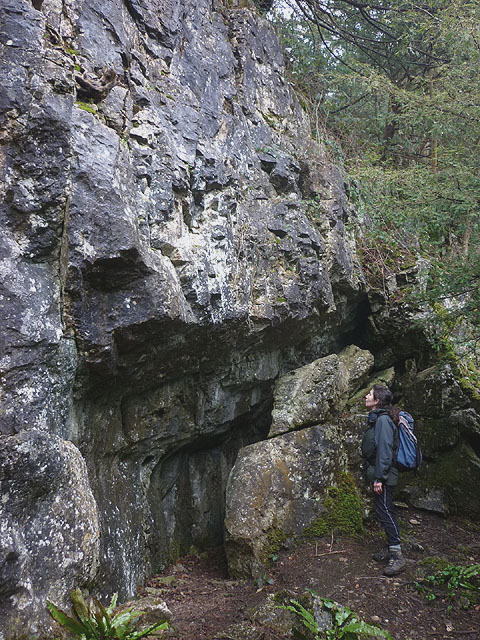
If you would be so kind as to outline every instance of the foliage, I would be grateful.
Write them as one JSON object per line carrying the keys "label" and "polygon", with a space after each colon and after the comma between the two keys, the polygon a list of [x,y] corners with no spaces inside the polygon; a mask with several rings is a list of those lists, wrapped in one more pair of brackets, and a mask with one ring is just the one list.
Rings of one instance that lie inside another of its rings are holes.
{"label": "foliage", "polygon": [[399,0],[380,1],[371,6],[351,0],[288,0],[289,13],[278,9],[270,14],[281,38],[291,67],[291,76],[310,115],[313,135],[328,148],[341,146],[344,154],[336,156],[349,175],[348,190],[359,214],[364,260],[373,268],[374,286],[382,286],[395,266],[395,255],[422,266],[423,280],[417,290],[418,304],[443,304],[444,317],[464,352],[476,353],[480,338],[480,176],[478,164],[480,101],[480,4],[471,0],[429,0],[420,4]]}
{"label": "foliage", "polygon": [[264,586],[268,585],[272,585],[274,582],[273,578],[266,574],[262,574],[264,575],[259,576],[255,579],[255,583],[258,588],[258,589],[262,589]]}
{"label": "foliage", "polygon": [[126,609],[114,615],[113,612],[116,605],[118,593],[114,595],[109,606],[105,608],[98,600],[90,599],[86,603],[85,600],[79,588],[70,592],[76,618],[71,618],[47,600],[47,607],[52,617],[71,633],[82,640],[138,640],[143,637],[150,635],[157,631],[168,629],[168,624],[164,622],[158,622],[141,631],[134,630],[133,626],[144,612],[136,611],[131,608]]}
{"label": "foliage", "polygon": [[309,526],[304,529],[304,536],[322,536],[330,532],[335,530],[339,533],[349,535],[361,534],[364,530],[362,514],[362,502],[355,485],[353,478],[348,474],[342,474],[338,486],[333,486],[329,488],[323,506],[326,512],[321,517],[313,521]]}
{"label": "foliage", "polygon": [[299,640],[310,640],[313,636],[313,640],[356,640],[366,637],[393,639],[389,633],[376,626],[368,624],[360,619],[357,614],[346,607],[326,598],[319,598],[322,608],[330,614],[328,623],[320,626],[312,613],[296,600],[290,600],[291,604],[280,607],[296,614],[307,631],[307,633],[297,629],[296,636]]}
{"label": "foliage", "polygon": [[468,592],[480,595],[480,564],[467,566],[448,563],[443,567],[434,573],[414,583],[420,593],[424,594],[428,601],[435,600],[440,592],[446,596],[449,602],[448,609],[452,608],[454,600],[462,593]]}

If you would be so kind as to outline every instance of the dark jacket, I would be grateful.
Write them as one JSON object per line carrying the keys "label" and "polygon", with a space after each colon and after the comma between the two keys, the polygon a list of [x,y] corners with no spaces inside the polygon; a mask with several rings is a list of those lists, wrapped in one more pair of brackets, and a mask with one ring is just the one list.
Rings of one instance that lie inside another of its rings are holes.
{"label": "dark jacket", "polygon": [[367,423],[367,429],[363,437],[362,444],[362,455],[365,460],[365,478],[368,482],[381,481],[388,485],[395,486],[398,482],[398,471],[393,464],[393,454],[398,441],[398,433],[397,428],[392,420],[386,411],[382,409],[376,409],[368,414]]}

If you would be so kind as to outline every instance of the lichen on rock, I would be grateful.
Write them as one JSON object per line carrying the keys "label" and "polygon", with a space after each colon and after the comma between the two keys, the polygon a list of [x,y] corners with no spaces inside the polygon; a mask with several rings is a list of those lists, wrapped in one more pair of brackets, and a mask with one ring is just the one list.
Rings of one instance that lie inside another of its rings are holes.
{"label": "lichen on rock", "polygon": [[[98,509],[90,487],[85,463],[78,449],[71,443],[50,434],[24,431],[16,436],[0,436],[0,479],[2,495],[0,538],[0,550],[2,558],[2,581],[5,597],[1,606],[3,620],[2,629],[6,637],[17,637],[22,633],[29,637],[44,636],[50,628],[50,619],[45,608],[45,600],[49,599],[60,606],[69,606],[68,592],[70,588],[90,585],[96,577],[100,562],[100,537]],[[21,613],[12,616],[12,603]]]}

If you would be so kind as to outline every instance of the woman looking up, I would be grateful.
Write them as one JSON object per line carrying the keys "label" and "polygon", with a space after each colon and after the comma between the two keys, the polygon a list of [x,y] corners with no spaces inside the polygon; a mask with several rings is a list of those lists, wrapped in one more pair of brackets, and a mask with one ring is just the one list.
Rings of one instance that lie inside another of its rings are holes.
{"label": "woman looking up", "polygon": [[362,441],[362,454],[365,461],[364,473],[366,481],[373,486],[374,498],[374,506],[377,520],[385,530],[388,546],[372,556],[375,561],[387,563],[384,572],[385,576],[395,576],[405,568],[405,560],[402,554],[399,528],[397,516],[393,503],[393,491],[398,481],[398,471],[394,465],[393,459],[395,448],[398,444],[398,430],[393,420],[392,394],[387,387],[375,384],[366,396],[365,403],[369,412],[367,420],[367,428]]}

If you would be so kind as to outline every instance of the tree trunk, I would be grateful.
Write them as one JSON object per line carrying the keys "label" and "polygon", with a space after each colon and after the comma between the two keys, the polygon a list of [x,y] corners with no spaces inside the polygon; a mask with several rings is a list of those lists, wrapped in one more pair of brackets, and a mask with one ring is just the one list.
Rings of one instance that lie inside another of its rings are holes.
{"label": "tree trunk", "polygon": [[396,117],[402,109],[396,100],[390,93],[389,98],[386,121],[383,136],[383,149],[381,159],[382,161],[386,160],[391,149],[393,139],[398,126],[398,122]]}
{"label": "tree trunk", "polygon": [[[431,140],[431,156],[432,170],[435,175],[438,170],[438,141],[436,137],[432,135]],[[429,91],[430,97],[433,101],[434,89],[434,81],[432,75],[432,69],[429,72],[430,79],[429,80]]]}

